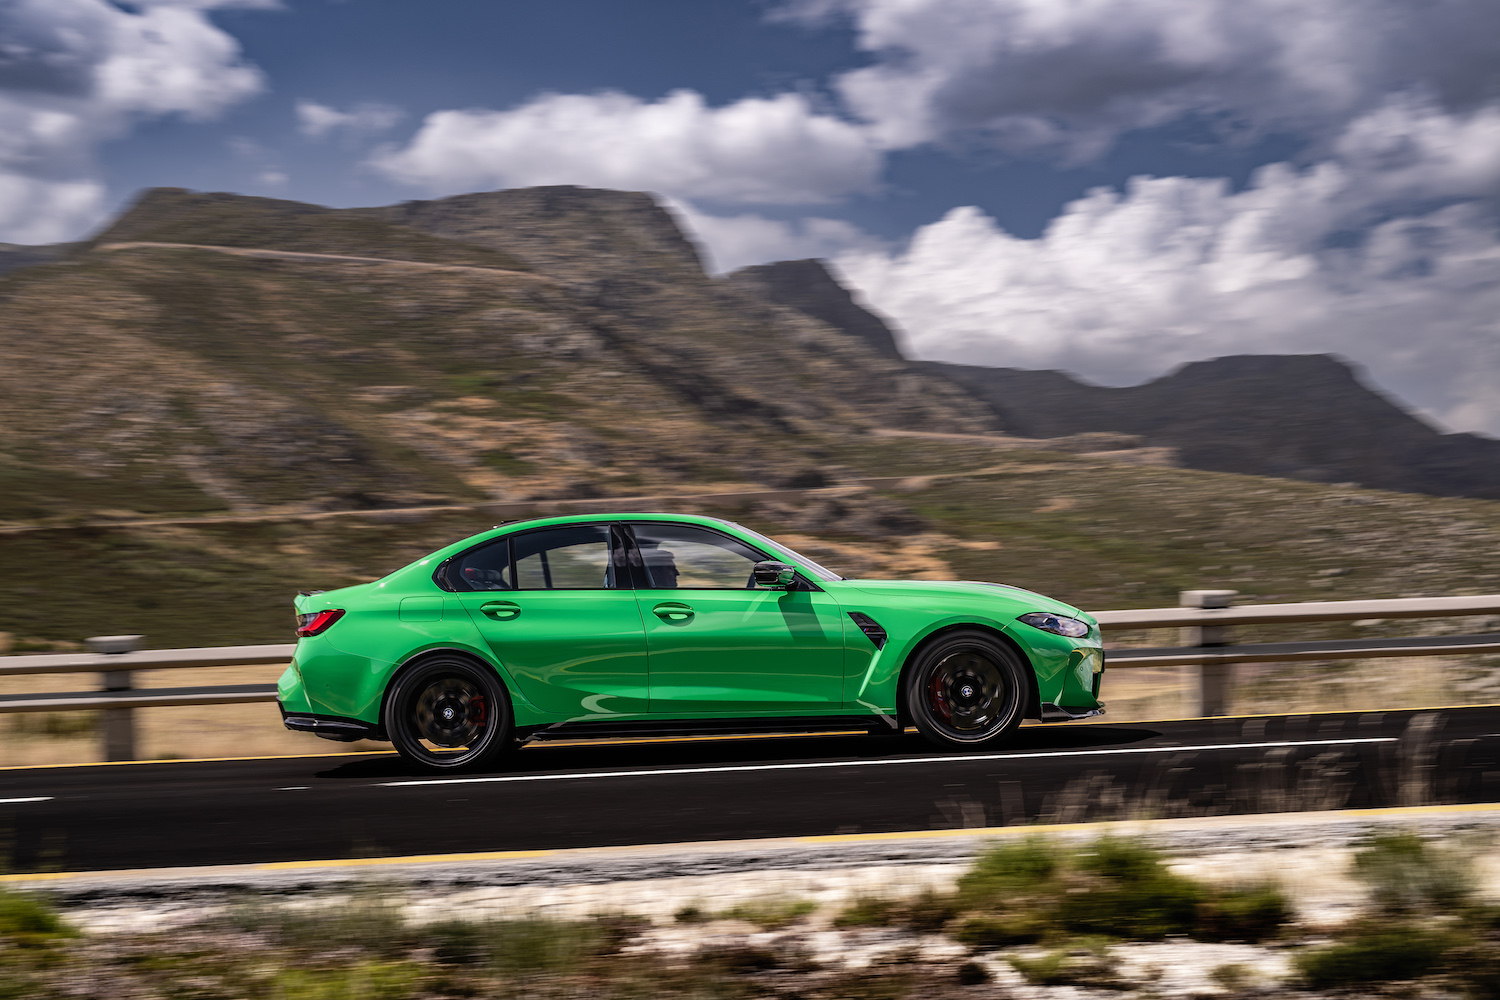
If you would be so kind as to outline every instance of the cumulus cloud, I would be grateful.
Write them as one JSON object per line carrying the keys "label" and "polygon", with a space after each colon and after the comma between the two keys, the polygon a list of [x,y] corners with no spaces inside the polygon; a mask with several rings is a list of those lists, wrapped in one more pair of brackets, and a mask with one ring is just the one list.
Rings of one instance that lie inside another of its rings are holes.
{"label": "cumulus cloud", "polygon": [[587,95],[544,95],[511,110],[448,110],[432,113],[406,147],[387,151],[374,158],[374,166],[391,177],[436,191],[567,183],[611,188],[646,189],[673,197],[737,203],[795,204],[827,201],[874,185],[882,157],[863,128],[834,116],[817,112],[802,95],[785,94],[770,98],[748,98],[715,109],[694,91],[678,90],[654,103],[616,92]]}
{"label": "cumulus cloud", "polygon": [[299,132],[311,138],[321,138],[332,132],[341,131],[358,134],[371,134],[386,131],[395,126],[405,115],[401,109],[377,103],[358,104],[346,112],[309,100],[301,100],[296,105]]}
{"label": "cumulus cloud", "polygon": [[198,120],[210,118],[261,89],[261,73],[243,62],[237,42],[209,21],[202,11],[215,6],[267,6],[250,0],[139,3],[127,10],[102,0],[15,0],[0,6],[0,240],[47,241],[72,237],[98,219],[104,191],[96,176],[94,155],[99,143],[122,134],[140,119],[172,115]]}
{"label": "cumulus cloud", "polygon": [[1273,128],[1312,131],[1358,118],[1394,92],[1421,92],[1450,110],[1466,110],[1500,94],[1500,5],[1487,0],[1080,0],[793,0],[782,15],[817,21],[840,13],[853,19],[860,47],[873,55],[873,64],[841,75],[836,86],[854,113],[870,123],[886,147],[905,147],[979,129],[1010,148],[1060,148],[1078,160],[1096,154],[1126,130],[1163,124],[1187,115],[1214,116],[1252,132]]}
{"label": "cumulus cloud", "polygon": [[858,252],[842,255],[838,266],[878,309],[898,321],[921,357],[1013,367],[1069,369],[1106,383],[1125,384],[1158,375],[1170,364],[1231,353],[1341,352],[1369,366],[1379,381],[1454,428],[1500,433],[1500,227],[1492,195],[1500,182],[1500,111],[1491,106],[1456,115],[1398,98],[1350,124],[1334,142],[1335,156],[1307,167],[1276,163],[1260,170],[1249,187],[1236,193],[1222,179],[1135,178],[1124,192],[1100,188],[1068,206],[1039,239],[1017,239],[975,208],[958,208],[919,232],[900,253]]}

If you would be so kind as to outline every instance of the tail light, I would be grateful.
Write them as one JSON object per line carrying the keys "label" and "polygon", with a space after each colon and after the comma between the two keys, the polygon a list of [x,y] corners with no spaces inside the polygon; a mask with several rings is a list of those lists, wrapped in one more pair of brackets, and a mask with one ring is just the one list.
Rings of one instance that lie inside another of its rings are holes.
{"label": "tail light", "polygon": [[299,638],[315,636],[325,631],[338,621],[346,612],[342,609],[334,609],[297,615],[298,625],[295,635]]}

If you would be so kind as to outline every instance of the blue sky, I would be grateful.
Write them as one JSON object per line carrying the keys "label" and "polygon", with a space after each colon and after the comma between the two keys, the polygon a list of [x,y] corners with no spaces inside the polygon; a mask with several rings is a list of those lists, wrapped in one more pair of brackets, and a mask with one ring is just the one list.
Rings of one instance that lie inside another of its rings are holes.
{"label": "blue sky", "polygon": [[911,355],[1014,367],[1059,367],[1111,385],[1141,381],[1184,361],[1230,353],[1339,352],[1446,427],[1500,433],[1500,4],[1488,0],[485,0],[0,0],[0,239],[21,243],[77,238],[101,224],[139,188],[166,184],[351,206],[547,182],[650,190],[678,215],[719,270],[772,259],[818,255],[897,326]]}

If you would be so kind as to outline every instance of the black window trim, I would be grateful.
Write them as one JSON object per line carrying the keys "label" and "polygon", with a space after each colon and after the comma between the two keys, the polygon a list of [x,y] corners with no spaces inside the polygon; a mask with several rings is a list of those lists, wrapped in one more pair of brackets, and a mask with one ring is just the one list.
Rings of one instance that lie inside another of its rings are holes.
{"label": "black window trim", "polygon": [[[491,538],[447,557],[435,570],[432,579],[440,589],[452,593],[544,592],[549,590],[582,591],[607,590],[658,590],[651,583],[635,540],[634,525],[667,525],[696,529],[718,535],[743,545],[759,556],[758,561],[782,561],[765,553],[761,548],[718,528],[696,523],[662,520],[620,520],[607,522],[583,521],[537,527]],[[507,571],[512,584],[518,581],[515,556],[515,539],[530,533],[602,523],[607,529],[610,558],[614,563],[614,586],[591,588],[522,588],[516,585],[505,591],[458,590],[449,577],[450,566],[456,561],[471,553],[503,541],[507,547]],[[823,588],[799,570],[792,590],[822,592]],[[756,588],[726,588],[678,588],[730,592],[742,590],[752,591]],[[621,586],[627,578],[630,586]]]}

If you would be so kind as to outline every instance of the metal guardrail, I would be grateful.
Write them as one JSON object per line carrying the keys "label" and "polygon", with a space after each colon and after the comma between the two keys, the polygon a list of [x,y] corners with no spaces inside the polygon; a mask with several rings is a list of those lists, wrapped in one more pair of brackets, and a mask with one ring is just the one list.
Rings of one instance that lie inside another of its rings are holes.
{"label": "metal guardrail", "polygon": [[[1200,672],[1198,699],[1200,716],[1225,715],[1231,669],[1233,664],[1358,659],[1384,657],[1500,653],[1500,633],[1231,645],[1228,628],[1235,625],[1500,615],[1500,595],[1229,606],[1235,591],[1186,591],[1180,607],[1092,612],[1105,632],[1182,628],[1184,645],[1175,647],[1109,649],[1108,668],[1199,666]],[[275,700],[275,685],[232,685],[191,688],[135,688],[132,675],[135,671],[279,664],[290,662],[296,647],[294,643],[136,651],[131,643],[138,635],[91,638],[90,644],[102,652],[0,656],[0,677],[57,673],[100,673],[102,686],[94,691],[0,695],[0,713],[102,710],[105,760],[135,760],[134,708],[269,702]]]}

